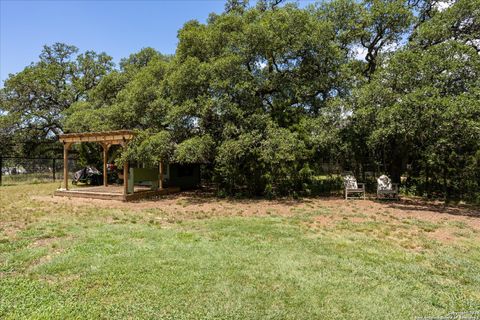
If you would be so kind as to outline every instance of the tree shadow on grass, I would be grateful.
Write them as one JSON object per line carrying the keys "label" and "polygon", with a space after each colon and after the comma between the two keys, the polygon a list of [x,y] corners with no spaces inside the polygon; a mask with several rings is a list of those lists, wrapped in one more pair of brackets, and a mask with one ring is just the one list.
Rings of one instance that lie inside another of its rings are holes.
{"label": "tree shadow on grass", "polygon": [[264,197],[219,197],[215,192],[210,190],[199,189],[197,190],[193,190],[183,191],[179,193],[162,196],[162,199],[168,199],[173,200],[177,199],[189,205],[197,205],[221,201],[234,205],[235,204],[248,204],[263,203],[267,202],[273,204],[291,206],[312,203],[314,199],[320,199],[325,200],[329,198],[300,198],[284,197],[271,199]]}
{"label": "tree shadow on grass", "polygon": [[427,211],[442,214],[480,218],[480,209],[478,206],[470,205],[449,205],[439,201],[430,201],[419,199],[414,199],[406,198],[401,200],[392,202],[376,201],[378,203],[385,203],[388,207],[396,210],[409,211]]}
{"label": "tree shadow on grass", "polygon": [[[177,200],[186,205],[198,205],[222,202],[233,205],[241,204],[262,206],[269,205],[280,205],[290,207],[305,205],[313,205],[323,203],[335,206],[340,203],[356,205],[357,201],[363,204],[367,204],[362,200],[350,200],[346,201],[340,196],[317,196],[296,198],[286,197],[270,199],[263,197],[218,197],[216,193],[212,190],[206,189],[183,191],[179,193],[162,196],[161,199]],[[414,198],[404,198],[400,200],[382,200],[370,199],[365,201],[369,202],[372,201],[387,208],[407,212],[411,211],[424,212],[430,212],[442,214],[480,218],[480,207],[472,205],[462,205],[458,204],[452,205],[446,204],[440,201],[427,200]]]}

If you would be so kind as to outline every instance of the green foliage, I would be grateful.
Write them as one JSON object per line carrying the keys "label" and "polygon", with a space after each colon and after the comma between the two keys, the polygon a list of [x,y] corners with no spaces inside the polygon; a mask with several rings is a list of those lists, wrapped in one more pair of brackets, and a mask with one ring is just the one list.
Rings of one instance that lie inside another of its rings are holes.
{"label": "green foliage", "polygon": [[220,188],[231,194],[241,191],[251,194],[260,193],[264,190],[264,184],[261,178],[261,167],[257,160],[258,158],[258,147],[262,139],[261,133],[257,131],[239,134],[235,139],[227,139],[218,147],[215,162],[215,169],[217,176],[217,180],[220,184]]}
{"label": "green foliage", "polygon": [[167,131],[154,132],[147,130],[143,131],[138,131],[136,136],[133,141],[128,144],[128,146],[119,159],[117,159],[117,163],[120,165],[127,161],[134,161],[154,165],[158,164],[161,162],[170,160],[173,154],[174,146],[171,133]]}
{"label": "green foliage", "polygon": [[179,163],[183,164],[194,163],[207,163],[211,161],[212,150],[214,146],[214,142],[211,136],[206,135],[204,136],[195,136],[189,139],[185,140],[178,144],[175,150],[174,156],[174,160]]}
{"label": "green foliage", "polygon": [[298,133],[293,133],[287,129],[270,126],[267,130],[265,139],[260,143],[259,150],[259,158],[264,170],[263,178],[265,182],[265,193],[269,196],[274,196],[286,194],[292,194],[295,192],[302,191],[302,182],[310,177],[310,173],[308,167],[303,167],[307,155],[307,151],[304,142],[298,138]]}
{"label": "green foliage", "polygon": [[[370,127],[374,124],[367,139],[371,148],[392,154],[401,149],[401,154],[390,158],[392,168],[403,171],[401,162],[415,162],[415,168],[411,174],[426,176],[426,184],[440,183],[444,197],[460,198],[462,194],[469,194],[471,198],[478,188],[478,169],[467,165],[480,148],[480,110],[478,106],[479,93],[480,59],[476,51],[471,46],[453,41],[446,41],[423,50],[407,49],[395,53],[379,73],[375,75],[371,83],[361,88],[361,92],[357,101],[359,109],[357,115],[363,125]],[[428,193],[432,190],[424,190]]]}
{"label": "green foliage", "polygon": [[360,19],[362,27],[360,33],[360,42],[366,51],[365,59],[368,64],[364,72],[366,76],[370,78],[376,70],[378,62],[377,57],[381,50],[394,45],[398,44],[402,37],[411,25],[413,21],[413,12],[409,6],[410,2],[403,0],[363,0],[364,8]]}
{"label": "green foliage", "polygon": [[247,0],[227,0],[225,4],[225,12],[227,13],[231,13],[242,14],[246,9],[248,5],[249,1]]}
{"label": "green foliage", "polygon": [[56,43],[51,46],[44,46],[39,61],[28,66],[22,71],[9,77],[5,82],[0,94],[0,113],[2,118],[0,130],[9,134],[10,138],[22,142],[24,149],[21,153],[28,154],[34,154],[39,142],[52,141],[55,136],[63,132],[63,117],[62,112],[68,109],[75,101],[87,101],[89,91],[97,86],[101,80],[113,67],[112,58],[104,53],[98,54],[92,51],[76,55],[78,51],[76,47],[60,43]]}
{"label": "green foliage", "polygon": [[106,76],[102,82],[90,92],[90,99],[86,101],[80,101],[64,112],[67,116],[65,123],[66,128],[71,131],[111,130],[128,128],[133,129],[162,128],[166,112],[164,107],[158,99],[158,87],[163,79],[168,67],[168,59],[150,48],[146,48],[135,55],[131,55],[128,59],[122,60],[121,65],[124,72],[113,72]]}
{"label": "green foliage", "polygon": [[[403,176],[407,190],[415,190],[416,194],[461,199],[478,199],[479,190],[479,113],[478,109],[480,69],[479,46],[479,0],[459,0],[452,3],[426,0],[332,0],[301,8],[295,4],[279,0],[258,1],[250,7],[248,1],[226,1],[224,14],[210,14],[205,24],[192,19],[178,31],[178,46],[174,56],[165,56],[151,48],[145,48],[121,60],[119,68],[112,71],[111,57],[88,51],[75,57],[77,48],[61,44],[45,47],[39,62],[10,77],[1,93],[0,116],[0,138],[30,136],[30,146],[38,143],[34,137],[51,137],[64,131],[93,131],[123,129],[134,129],[141,132],[119,161],[202,163],[207,165],[212,180],[223,194],[266,195],[270,196],[293,195],[320,190],[314,177],[324,174],[321,163],[336,164],[366,178],[365,172],[387,173],[398,183]],[[2,150],[12,150],[11,146],[2,145]]]}
{"label": "green foliage", "polygon": [[480,37],[480,0],[456,0],[453,4],[448,6],[444,11],[440,11],[438,7],[429,7],[429,18],[427,22],[418,25],[413,34],[412,38],[412,42],[419,46],[424,48],[450,40],[454,40],[473,47],[478,51],[480,50],[480,44],[478,40]]}

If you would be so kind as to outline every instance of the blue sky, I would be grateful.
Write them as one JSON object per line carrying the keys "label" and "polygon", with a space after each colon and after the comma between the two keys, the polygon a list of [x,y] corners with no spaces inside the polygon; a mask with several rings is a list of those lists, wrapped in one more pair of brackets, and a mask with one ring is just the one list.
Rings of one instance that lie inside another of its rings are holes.
{"label": "blue sky", "polygon": [[[174,53],[177,42],[177,32],[185,22],[194,19],[205,22],[210,12],[223,12],[225,0],[155,0],[133,1],[121,0],[85,1],[50,1],[32,0],[28,1],[0,0],[0,72],[1,86],[10,73],[16,73],[32,62],[37,60],[43,45],[61,42],[77,46],[81,51],[92,50],[99,52],[105,52],[113,57],[116,63],[122,58],[143,48],[150,46],[164,53]],[[302,5],[313,2],[309,0],[302,0]]]}

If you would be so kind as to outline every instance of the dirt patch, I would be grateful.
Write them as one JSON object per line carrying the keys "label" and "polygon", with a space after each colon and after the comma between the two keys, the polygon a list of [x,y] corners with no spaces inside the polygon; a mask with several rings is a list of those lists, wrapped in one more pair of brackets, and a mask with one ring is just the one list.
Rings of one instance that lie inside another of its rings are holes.
{"label": "dirt patch", "polygon": [[48,263],[55,257],[61,254],[66,250],[62,248],[54,248],[56,249],[50,251],[45,255],[35,260],[28,266],[27,271],[32,272],[37,268]]}
{"label": "dirt patch", "polygon": [[26,225],[22,222],[20,221],[15,221],[1,222],[0,220],[0,235],[4,235],[9,239],[13,239],[17,237],[17,233],[18,233],[25,229]]}
{"label": "dirt patch", "polygon": [[369,221],[371,221],[371,219],[362,217],[354,216],[350,217],[348,217],[348,220],[353,223],[361,223]]}
{"label": "dirt patch", "polygon": [[44,202],[52,203],[58,205],[70,205],[74,207],[94,208],[125,209],[133,211],[142,211],[154,209],[162,210],[166,212],[171,212],[196,213],[200,212],[209,213],[214,216],[223,215],[292,215],[292,209],[299,208],[307,209],[306,205],[314,201],[304,200],[243,200],[238,200],[220,199],[212,197],[198,197],[188,194],[184,195],[170,195],[157,199],[134,202],[124,202],[109,200],[78,198],[39,196],[33,196],[32,199]]}
{"label": "dirt patch", "polygon": [[480,218],[480,208],[471,206],[461,205],[447,205],[440,201],[427,201],[416,198],[406,198],[401,201],[397,201],[389,203],[389,207],[398,211],[408,211],[436,213],[442,215],[447,215],[466,216],[474,218]]}
{"label": "dirt patch", "polygon": [[320,215],[314,217],[311,226],[315,227],[322,226],[327,227],[336,225],[337,223],[347,221],[351,223],[358,224],[375,220],[368,216],[359,216],[354,214],[350,214],[343,212],[345,213],[339,214]]}
{"label": "dirt patch", "polygon": [[[354,232],[365,233],[371,236],[398,244],[406,249],[414,251],[421,251],[429,244],[424,240],[431,239],[444,244],[460,244],[460,241],[468,239],[480,239],[480,218],[476,216],[474,210],[470,208],[452,208],[439,206],[435,204],[430,207],[428,203],[406,200],[397,202],[357,201],[350,201],[319,199],[313,201],[314,207],[323,206],[323,210],[331,213],[312,217],[310,221],[305,221],[305,226],[313,230],[325,228],[334,228],[345,221],[354,226],[348,228],[348,232]],[[461,216],[461,212],[466,213]],[[378,222],[382,222],[376,227]]]}
{"label": "dirt patch", "polygon": [[56,243],[60,240],[63,240],[67,238],[55,237],[44,237],[46,238],[41,238],[36,240],[29,244],[29,248],[49,247]]}
{"label": "dirt patch", "polygon": [[317,216],[319,217],[315,217],[310,225],[312,227],[319,227],[319,226],[323,227],[327,227],[335,225],[335,223],[341,220],[341,217],[329,216]]}
{"label": "dirt patch", "polygon": [[453,233],[455,233],[455,229],[449,228],[440,228],[431,233],[429,233],[429,237],[440,242],[445,243],[449,243],[458,239],[458,237]]}
{"label": "dirt patch", "polygon": [[60,283],[66,285],[70,284],[69,283],[77,280],[80,279],[80,275],[76,274],[74,275],[65,275],[59,276],[43,275],[39,278],[42,280],[50,284],[56,284]]}
{"label": "dirt patch", "polygon": [[107,200],[45,196],[36,196],[31,198],[42,202],[61,206],[70,205],[75,212],[78,208],[115,209],[125,212],[142,212],[147,213],[162,220],[199,219],[220,216],[263,216],[267,215],[292,216],[313,212],[314,220],[319,225],[330,225],[347,218],[351,223],[361,223],[369,221],[380,221],[392,223],[400,223],[411,220],[416,220],[439,224],[454,222],[462,223],[471,228],[480,231],[480,211],[476,208],[460,206],[446,206],[438,202],[428,202],[416,199],[405,198],[399,201],[377,201],[369,200],[347,201],[337,198],[310,198],[297,200],[287,199],[274,200],[256,199],[223,199],[217,198],[208,193],[196,192],[188,193],[184,192],[155,199],[135,202],[124,202]]}
{"label": "dirt patch", "polygon": [[3,223],[0,223],[0,227],[1,233],[3,233],[7,238],[11,239],[15,237],[16,237],[17,232],[21,229],[20,228]]}

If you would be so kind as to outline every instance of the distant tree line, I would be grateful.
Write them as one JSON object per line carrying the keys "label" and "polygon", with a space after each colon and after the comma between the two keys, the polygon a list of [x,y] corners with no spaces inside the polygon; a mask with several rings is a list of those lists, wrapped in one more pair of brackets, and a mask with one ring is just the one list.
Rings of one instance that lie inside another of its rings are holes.
{"label": "distant tree line", "polygon": [[175,55],[164,55],[149,47],[124,58],[116,68],[110,56],[89,51],[79,54],[76,47],[60,43],[44,47],[39,60],[5,81],[0,100],[0,140],[11,142],[0,145],[2,153],[32,154],[49,152],[41,142],[54,141],[59,133],[66,132],[135,129],[139,135],[121,155],[119,162],[128,160],[156,164],[160,161],[204,164],[209,178],[222,194],[233,194],[274,196],[311,193],[323,162],[330,161],[358,174],[374,169],[388,174],[397,182],[401,180],[405,190],[417,195],[480,201],[480,0],[334,0],[300,8],[297,4],[276,0],[257,1],[254,6],[243,0],[228,0],[222,14],[211,14],[205,24],[192,19],[178,33],[178,46]]}

